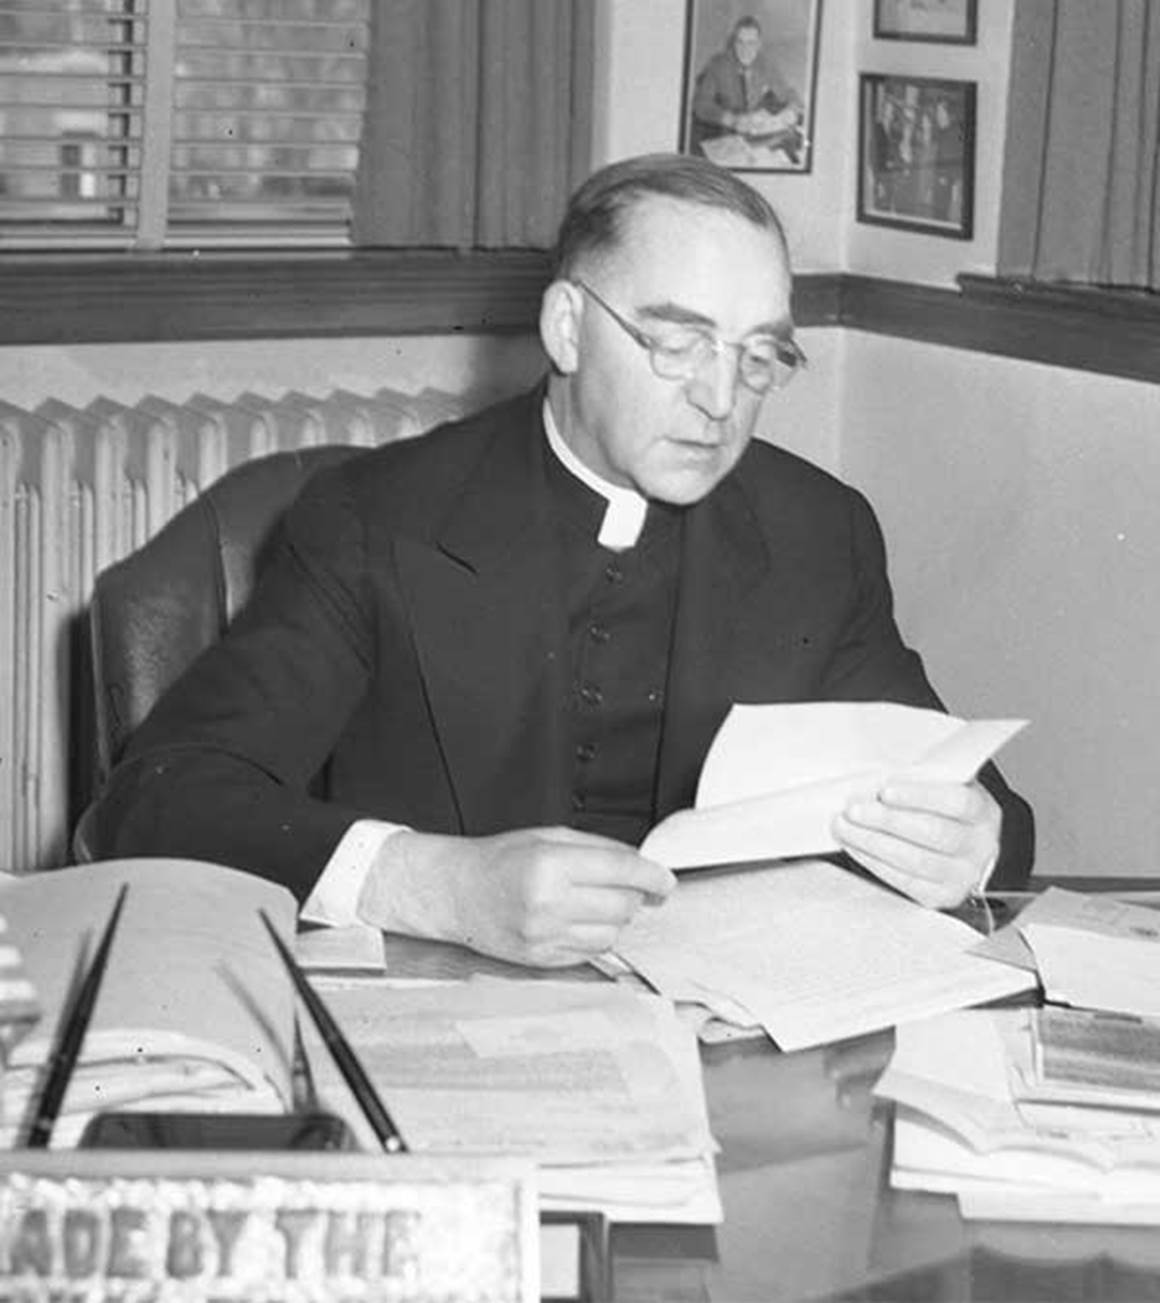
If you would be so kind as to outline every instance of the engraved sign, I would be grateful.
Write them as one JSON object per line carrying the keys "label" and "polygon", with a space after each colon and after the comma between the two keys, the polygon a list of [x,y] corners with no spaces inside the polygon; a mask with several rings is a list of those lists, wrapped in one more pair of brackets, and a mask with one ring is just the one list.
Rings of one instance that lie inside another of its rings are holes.
{"label": "engraved sign", "polygon": [[87,1151],[39,1153],[25,1151],[0,1158],[0,1299],[7,1303],[74,1303],[97,1298],[109,1303],[241,1303],[411,1303],[453,1299],[460,1303],[528,1303],[539,1298],[539,1242],[534,1166],[523,1162],[353,1155]]}

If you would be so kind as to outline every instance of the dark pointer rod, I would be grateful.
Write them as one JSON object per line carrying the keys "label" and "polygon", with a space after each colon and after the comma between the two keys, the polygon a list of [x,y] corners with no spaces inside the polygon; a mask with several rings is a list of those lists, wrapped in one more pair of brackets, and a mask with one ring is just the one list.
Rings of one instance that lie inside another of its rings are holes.
{"label": "dark pointer rod", "polygon": [[405,1152],[407,1147],[378,1094],[342,1031],[321,998],[311,985],[288,947],[276,931],[265,910],[258,910],[263,922],[316,1026],[384,1151],[393,1154]]}
{"label": "dark pointer rod", "polygon": [[114,935],[128,891],[128,883],[123,883],[118,894],[95,955],[66,1015],[62,1032],[50,1060],[46,1080],[38,1101],[35,1117],[27,1138],[28,1148],[45,1148],[48,1144],[83,1043],[107,965]]}

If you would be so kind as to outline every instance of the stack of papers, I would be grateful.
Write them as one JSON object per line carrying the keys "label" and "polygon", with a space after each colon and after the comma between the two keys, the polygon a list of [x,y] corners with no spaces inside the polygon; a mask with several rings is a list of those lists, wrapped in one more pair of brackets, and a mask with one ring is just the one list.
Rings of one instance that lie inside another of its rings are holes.
{"label": "stack of papers", "polygon": [[896,1104],[891,1184],[896,1188],[954,1193],[967,1218],[1160,1224],[1160,1041],[1160,1024],[1093,1012],[1006,1009],[955,1012],[899,1028],[893,1056],[875,1091]]}
{"label": "stack of papers", "polygon": [[797,1050],[885,1028],[910,1020],[986,1002],[1034,989],[1036,977],[1027,971],[972,954],[979,934],[957,919],[923,908],[874,881],[829,863],[814,860],[685,877],[662,906],[640,911],[618,941],[617,956],[671,1000],[705,1005],[718,1019],[761,1027],[783,1050]]}
{"label": "stack of papers", "polygon": [[[541,1206],[551,1210],[597,1210],[614,1220],[715,1223],[722,1218],[697,1043],[667,1000],[622,989],[615,984],[476,978],[467,982],[400,987],[372,981],[329,978],[315,984],[365,1067],[410,1150],[418,1154],[503,1155],[532,1158],[538,1163]],[[341,1103],[341,1091],[318,1064],[319,1092],[359,1130],[366,1125]]]}

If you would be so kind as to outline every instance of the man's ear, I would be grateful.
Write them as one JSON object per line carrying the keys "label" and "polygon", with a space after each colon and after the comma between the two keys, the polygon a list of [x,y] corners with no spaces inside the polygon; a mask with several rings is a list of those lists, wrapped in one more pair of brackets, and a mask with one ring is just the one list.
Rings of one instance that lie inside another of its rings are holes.
{"label": "man's ear", "polygon": [[562,374],[572,374],[578,368],[580,319],[582,308],[580,291],[572,283],[557,279],[549,285],[543,294],[540,316],[540,333],[543,346],[556,369]]}

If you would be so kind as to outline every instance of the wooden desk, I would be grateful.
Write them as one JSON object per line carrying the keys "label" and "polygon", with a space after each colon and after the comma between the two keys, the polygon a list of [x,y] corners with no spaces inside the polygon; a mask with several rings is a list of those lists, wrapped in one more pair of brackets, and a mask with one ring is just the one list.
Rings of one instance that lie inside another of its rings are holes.
{"label": "wooden desk", "polygon": [[[776,1300],[910,1301],[1079,1300],[1119,1301],[1160,1298],[1160,1235],[1153,1229],[976,1223],[962,1221],[953,1197],[889,1190],[891,1107],[873,1099],[871,1088],[891,1053],[890,1032],[809,1051],[781,1055],[765,1040],[702,1048],[711,1130],[723,1148],[717,1164],[726,1220],[718,1228],[616,1225],[612,1233],[614,1298],[620,1303],[772,1303]],[[427,976],[465,976],[469,971],[537,975],[447,947],[390,939],[391,966]],[[567,975],[593,980],[591,969],[567,971]],[[1079,879],[1056,879],[1057,885],[1081,887]],[[1098,889],[1105,883],[1084,880],[1083,889]],[[1133,890],[1157,886],[1133,880]]]}

